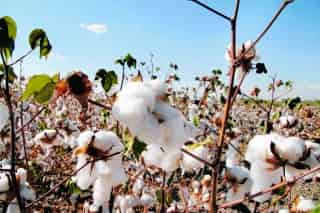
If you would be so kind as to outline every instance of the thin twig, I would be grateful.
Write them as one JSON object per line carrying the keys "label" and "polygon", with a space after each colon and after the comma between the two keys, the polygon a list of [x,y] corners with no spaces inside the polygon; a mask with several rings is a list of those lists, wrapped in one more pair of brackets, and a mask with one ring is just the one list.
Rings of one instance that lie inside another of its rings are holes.
{"label": "thin twig", "polygon": [[19,58],[10,64],[8,65],[11,66],[12,66],[16,64],[21,61],[28,56],[33,52],[33,49],[30,50],[24,55]]}
{"label": "thin twig", "polygon": [[29,120],[15,132],[19,133],[21,130],[22,132],[22,129],[27,127],[28,126],[42,113],[46,108],[45,106],[42,106],[38,112],[34,115],[33,116],[30,120]]}
{"label": "thin twig", "polygon": [[207,165],[212,168],[214,168],[214,165],[211,163],[195,155],[187,150],[183,148],[181,148],[181,151],[186,154],[203,163]]}
{"label": "thin twig", "polygon": [[189,0],[199,5],[215,14],[229,21],[231,21],[231,18],[215,9],[214,9],[203,3],[197,0]]}
{"label": "thin twig", "polygon": [[88,99],[88,102],[92,104],[100,107],[108,110],[112,110],[112,107],[108,105],[105,105],[91,99]]}

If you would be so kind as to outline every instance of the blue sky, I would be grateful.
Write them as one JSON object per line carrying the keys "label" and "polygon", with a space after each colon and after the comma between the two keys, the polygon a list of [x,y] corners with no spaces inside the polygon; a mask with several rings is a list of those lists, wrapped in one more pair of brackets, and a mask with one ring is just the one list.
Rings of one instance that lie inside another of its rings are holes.
{"label": "blue sky", "polygon": [[[67,73],[73,70],[80,69],[93,76],[96,70],[103,67],[120,71],[119,67],[113,64],[116,59],[130,52],[140,61],[148,61],[150,52],[154,54],[155,65],[161,67],[162,73],[167,72],[170,61],[176,63],[180,66],[180,74],[183,84],[191,85],[195,75],[208,75],[213,68],[221,68],[226,74],[228,66],[224,58],[224,53],[230,39],[228,25],[225,20],[219,18],[187,0],[92,0],[88,1],[72,0],[57,0],[53,1],[33,0],[26,1],[16,0],[1,0],[1,15],[8,15],[13,17],[18,25],[18,36],[14,58],[28,51],[28,35],[33,28],[41,28],[45,29],[53,46],[53,53],[48,60],[40,60],[37,52],[25,60],[23,68],[25,74],[62,72]],[[314,98],[320,98],[320,77],[317,63],[320,59],[320,28],[318,22],[320,18],[320,0],[297,0],[286,9],[269,33],[264,37],[257,47],[262,62],[265,62],[271,74],[276,74],[283,80],[294,80],[295,88],[292,95],[300,95],[307,99]],[[241,0],[238,29],[238,42],[243,42],[249,39],[253,40],[269,20],[283,0]],[[227,14],[232,14],[234,0],[202,0]],[[247,89],[255,86],[266,87],[269,76],[258,76],[252,73],[243,86]]]}

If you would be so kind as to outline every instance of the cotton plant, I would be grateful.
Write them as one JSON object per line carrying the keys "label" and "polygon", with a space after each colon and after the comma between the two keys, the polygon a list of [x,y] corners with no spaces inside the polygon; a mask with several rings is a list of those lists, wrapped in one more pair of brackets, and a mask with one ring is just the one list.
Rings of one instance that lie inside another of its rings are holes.
{"label": "cotton plant", "polygon": [[[184,171],[198,171],[206,165],[204,163],[185,153],[183,153],[181,163],[181,167],[183,170]],[[204,160],[209,161],[210,159],[210,151],[207,145],[199,145],[194,148],[190,149],[187,148],[192,154]]]}
{"label": "cotton plant", "polygon": [[[95,132],[88,130],[80,134],[77,140],[78,142],[78,146],[75,151],[75,154],[77,158],[77,162],[76,169],[79,170],[74,179],[80,189],[85,190],[93,185],[93,203],[90,208],[95,211],[102,207],[104,212],[108,212],[108,203],[110,196],[113,187],[117,186],[125,182],[127,178],[122,163],[122,154],[117,152],[122,152],[124,148],[119,139],[113,132],[103,131],[103,130]],[[117,153],[116,155],[109,158],[99,159],[100,158]],[[88,164],[88,160],[93,160],[93,162]]]}
{"label": "cotton plant", "polygon": [[51,153],[53,145],[54,146],[60,145],[62,144],[64,139],[62,135],[55,129],[46,129],[37,134],[33,139],[34,144],[38,145],[44,150],[45,154],[44,153],[44,158],[48,157]]}

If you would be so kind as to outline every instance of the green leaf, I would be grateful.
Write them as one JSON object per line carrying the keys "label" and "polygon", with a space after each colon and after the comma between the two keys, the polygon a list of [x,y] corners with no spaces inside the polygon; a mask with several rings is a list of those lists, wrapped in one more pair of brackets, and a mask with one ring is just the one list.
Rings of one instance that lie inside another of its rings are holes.
{"label": "green leaf", "polygon": [[52,47],[48,38],[44,30],[40,29],[35,29],[30,33],[29,38],[29,44],[32,50],[39,46],[40,48],[40,58],[45,57],[47,58],[48,56],[51,51]]}
{"label": "green leaf", "polygon": [[298,97],[291,99],[288,103],[288,105],[289,109],[293,110],[300,102],[301,104],[301,100],[300,97]]}
{"label": "green leaf", "polygon": [[118,83],[118,79],[116,74],[113,70],[107,71],[104,69],[99,69],[96,74],[95,79],[96,80],[101,79],[101,83],[104,90],[107,92],[110,90],[112,86]]}
{"label": "green leaf", "polygon": [[124,59],[117,59],[115,62],[115,64],[120,64],[122,66],[126,65],[125,64],[125,63]]}
{"label": "green leaf", "polygon": [[55,84],[52,82],[48,83],[45,87],[44,86],[40,92],[36,92],[34,95],[35,100],[39,103],[41,104],[45,104],[50,100],[53,95],[55,87]]}
{"label": "green leaf", "polygon": [[60,75],[61,74],[57,73],[56,74],[51,77],[53,78],[51,78],[54,83],[57,83],[60,79]]}
{"label": "green leaf", "polygon": [[[25,90],[22,95],[22,100],[25,100],[29,98],[34,95],[35,95],[42,96],[37,94],[41,92],[43,92],[43,88],[45,88],[49,83],[53,83],[52,78],[51,80],[50,76],[43,74],[39,75],[35,75],[31,77],[29,81]],[[39,100],[43,99],[40,97],[38,97]],[[50,90],[50,85],[49,88]]]}
{"label": "green leaf", "polygon": [[12,18],[8,16],[5,16],[0,19],[0,48],[1,48],[3,53],[5,56],[6,60],[8,60],[10,58],[15,47],[15,40],[17,33],[17,27],[15,22]]}
{"label": "green leaf", "polygon": [[[13,67],[9,66],[8,69],[9,67],[9,82],[11,83],[15,82],[14,81],[17,77],[14,71]],[[0,64],[0,81],[5,78],[5,69],[3,64]]]}
{"label": "green leaf", "polygon": [[130,69],[132,67],[136,68],[137,61],[136,60],[136,59],[129,54],[126,56],[125,56],[124,60],[127,65]]}

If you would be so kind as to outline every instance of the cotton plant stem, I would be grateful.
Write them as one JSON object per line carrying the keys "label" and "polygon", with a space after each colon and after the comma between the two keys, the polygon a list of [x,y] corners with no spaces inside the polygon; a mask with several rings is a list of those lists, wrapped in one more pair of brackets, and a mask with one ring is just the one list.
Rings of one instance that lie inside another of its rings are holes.
{"label": "cotton plant stem", "polygon": [[[22,128],[21,131],[22,140],[24,152],[25,165],[27,170],[29,170],[28,161],[28,157],[26,147],[26,141],[24,128]],[[22,127],[24,123],[24,118],[23,101],[21,101],[20,106],[20,126]],[[20,82],[19,88],[20,86],[20,91],[22,94],[22,65],[22,61],[21,59],[20,66],[20,79],[19,84]]]}
{"label": "cotton plant stem", "polygon": [[6,62],[2,49],[0,49],[1,58],[4,66],[5,72],[5,88],[4,93],[9,112],[10,125],[11,139],[11,164],[10,177],[11,175],[13,189],[15,193],[17,199],[18,205],[20,212],[25,212],[24,205],[24,204],[21,198],[20,193],[19,185],[16,179],[15,169],[16,161],[16,155],[15,151],[16,147],[16,142],[15,121],[15,117],[13,108],[11,100],[11,97],[9,83],[9,67]]}
{"label": "cotton plant stem", "polygon": [[98,106],[107,110],[112,110],[112,107],[108,105],[105,105],[91,99],[88,99],[88,102],[94,105]]}
{"label": "cotton plant stem", "polygon": [[[224,108],[224,113],[222,121],[221,129],[220,130],[215,159],[215,167],[212,172],[212,179],[211,183],[212,185],[210,197],[209,208],[210,206],[209,212],[212,213],[216,213],[218,209],[217,208],[217,193],[218,179],[220,164],[220,160],[221,158],[224,139],[225,134],[226,126],[229,116],[229,111],[231,107],[231,101],[233,93],[233,88],[236,69],[236,66],[232,63],[233,64],[230,68],[230,75],[228,93],[226,102]],[[240,0],[236,0],[234,14],[230,21],[231,29],[231,45],[232,57],[232,61],[236,60],[236,30],[238,13],[240,4]]]}
{"label": "cotton plant stem", "polygon": [[232,207],[245,201],[248,201],[253,199],[254,198],[270,192],[271,192],[284,186],[291,186],[293,185],[306,176],[307,176],[316,172],[320,171],[320,166],[317,166],[312,169],[293,178],[291,181],[285,180],[275,185],[265,189],[258,192],[245,197],[241,199],[236,200],[223,204],[218,207],[220,209],[224,209]]}

